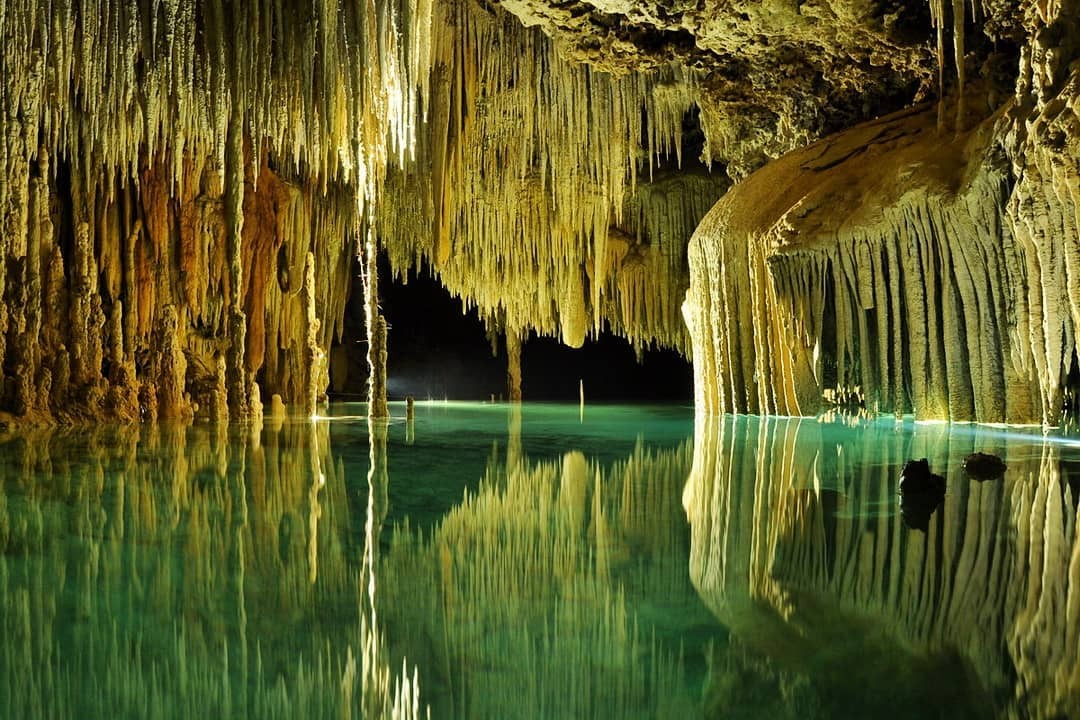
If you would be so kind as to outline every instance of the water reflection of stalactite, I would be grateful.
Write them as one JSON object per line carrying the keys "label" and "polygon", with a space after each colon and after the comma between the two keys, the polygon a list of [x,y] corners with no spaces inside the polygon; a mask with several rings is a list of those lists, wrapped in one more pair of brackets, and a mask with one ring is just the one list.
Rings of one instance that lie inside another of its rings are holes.
{"label": "water reflection of stalactite", "polygon": [[[651,639],[634,609],[643,604],[654,609],[695,601],[686,571],[687,540],[678,491],[691,461],[689,442],[674,450],[652,451],[639,442],[631,457],[607,469],[578,452],[567,453],[561,462],[529,463],[520,453],[520,441],[510,440],[505,465],[493,460],[478,492],[450,512],[429,537],[406,530],[395,533],[381,576],[382,608],[398,640],[408,648],[428,648],[421,685],[432,702],[433,713],[441,717],[687,717],[693,710],[676,648]],[[684,618],[693,613],[680,606]]]}
{"label": "water reflection of stalactite", "polygon": [[379,542],[388,507],[388,484],[387,445],[388,423],[385,419],[368,417],[369,458],[367,504],[363,556],[360,581],[360,633],[363,667],[374,669],[364,675],[362,717],[417,717],[420,705],[416,668],[410,678],[407,672],[407,664],[403,666],[404,675],[396,676],[391,670],[378,612],[377,591],[377,573]]}
{"label": "water reflection of stalactite", "polygon": [[[274,427],[194,426],[105,427],[79,434],[46,432],[0,440],[0,634],[0,717],[353,717],[387,687],[369,679],[390,675],[389,667],[367,664],[360,652],[359,557],[350,557],[350,523],[344,464],[330,452],[327,424],[285,422]],[[414,684],[407,699],[383,698],[384,705],[405,717],[417,714]]]}
{"label": "water reflection of stalactite", "polygon": [[511,402],[509,406],[507,450],[506,463],[506,467],[515,467],[521,462],[522,456],[521,433],[522,435],[522,409],[520,403]]}
{"label": "water reflection of stalactite", "polygon": [[[847,658],[871,656],[879,676],[866,680],[895,688],[891,702],[903,695],[901,678],[887,676],[901,665],[906,673],[919,666],[934,677],[929,686],[946,685],[945,672],[961,685],[948,687],[954,703],[990,703],[1020,716],[1074,715],[1080,708],[1080,612],[1080,545],[1077,541],[1074,492],[1061,476],[1058,445],[1040,438],[943,425],[918,426],[913,433],[898,432],[893,424],[868,423],[847,431],[811,420],[728,418],[699,419],[693,468],[683,498],[692,527],[691,576],[707,605],[749,645],[768,654],[781,667],[816,667],[822,684],[833,670],[824,654]],[[949,480],[944,505],[932,515],[926,533],[905,528],[896,506],[896,483],[904,460],[923,457]],[[981,483],[965,479],[959,468],[965,455],[988,446],[1001,452],[1009,465],[1003,480]],[[972,669],[978,683],[963,687],[964,666]],[[931,703],[933,698],[917,698],[914,680],[908,699]],[[850,670],[836,681],[851,683]]]}

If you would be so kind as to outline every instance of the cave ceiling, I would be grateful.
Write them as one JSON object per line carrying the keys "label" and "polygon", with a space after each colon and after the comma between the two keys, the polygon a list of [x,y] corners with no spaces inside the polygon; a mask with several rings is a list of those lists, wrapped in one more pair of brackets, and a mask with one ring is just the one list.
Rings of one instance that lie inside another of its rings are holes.
{"label": "cave ceiling", "polygon": [[[502,0],[495,4],[516,16],[525,26],[538,27],[555,41],[563,57],[618,75],[677,64],[692,73],[706,141],[703,159],[723,163],[732,179],[739,180],[768,160],[824,135],[937,95],[937,52],[933,29],[937,15],[951,22],[949,11],[934,12],[943,0],[606,0]],[[1000,63],[985,63],[988,58],[1007,55],[1015,72],[1014,42],[1020,35],[1023,3],[985,0],[966,12],[966,22],[979,30],[967,32],[967,63],[976,65],[975,76],[986,75],[1007,88],[1013,78],[998,76]],[[951,28],[943,28],[945,42],[951,45]]]}

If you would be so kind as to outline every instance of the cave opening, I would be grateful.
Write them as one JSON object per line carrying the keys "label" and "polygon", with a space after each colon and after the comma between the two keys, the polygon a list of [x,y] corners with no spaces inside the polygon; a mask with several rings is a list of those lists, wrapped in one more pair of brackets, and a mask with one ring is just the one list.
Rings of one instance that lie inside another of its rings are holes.
{"label": "cave opening", "polygon": [[[451,295],[427,269],[407,272],[402,278],[393,274],[385,255],[380,255],[380,301],[388,328],[388,399],[503,401],[509,398],[507,375],[508,360],[505,335],[488,331],[475,308],[465,311],[462,300]],[[569,348],[558,339],[530,333],[521,346],[523,400],[531,402],[577,402],[583,384],[586,402],[625,403],[673,403],[687,405],[692,401],[692,369],[688,360],[675,350],[645,346],[638,352],[624,339],[607,332],[588,337],[581,348]],[[329,358],[330,385],[327,396],[332,400],[357,401],[366,400],[368,376],[361,277],[355,276],[345,310],[342,337],[333,343]]]}

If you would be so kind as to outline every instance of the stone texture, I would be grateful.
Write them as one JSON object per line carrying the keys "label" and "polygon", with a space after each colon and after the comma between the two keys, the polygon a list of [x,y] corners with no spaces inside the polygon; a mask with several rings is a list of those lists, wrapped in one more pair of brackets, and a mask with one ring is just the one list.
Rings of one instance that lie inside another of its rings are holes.
{"label": "stone texture", "polygon": [[[917,417],[1056,423],[1061,415],[1080,317],[1073,260],[1080,244],[1077,226],[1079,70],[1062,71],[1057,64],[1069,46],[1040,50],[1038,39],[1029,54],[1044,58],[1019,78],[1016,96],[986,119],[986,89],[972,88],[966,103],[903,113],[842,132],[769,164],[730,191],[701,222],[690,247],[691,285],[684,308],[693,339],[698,408],[710,412],[745,412],[807,415],[820,411],[823,397],[850,399],[872,412],[914,412]],[[960,106],[969,110],[955,126],[941,123]],[[1054,26],[1034,17],[1033,38]]]}

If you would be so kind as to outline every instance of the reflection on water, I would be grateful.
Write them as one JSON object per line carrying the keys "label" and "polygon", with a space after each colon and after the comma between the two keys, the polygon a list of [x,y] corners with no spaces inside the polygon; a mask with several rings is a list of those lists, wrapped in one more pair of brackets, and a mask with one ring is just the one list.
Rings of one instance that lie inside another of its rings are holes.
{"label": "reflection on water", "polygon": [[427,538],[405,529],[395,535],[382,581],[389,626],[409,648],[430,648],[419,664],[428,672],[420,679],[438,716],[497,718],[518,717],[628,718],[688,717],[698,702],[687,690],[676,648],[665,648],[637,622],[648,607],[692,617],[696,606],[686,574],[687,541],[677,492],[690,464],[690,445],[685,442],[680,448],[654,454],[639,444],[629,459],[604,469],[577,451],[568,452],[560,462],[491,464],[479,491],[450,512]]}
{"label": "reflection on water", "polygon": [[281,424],[242,431],[202,427],[105,428],[79,433],[37,433],[10,439],[0,445],[0,674],[0,716],[9,718],[216,717],[416,717],[414,685],[391,676],[384,649],[363,606],[362,551],[353,545],[344,466],[330,454],[325,424]]}
{"label": "reflection on water", "polygon": [[[1077,717],[1080,710],[1080,552],[1076,520],[1080,443],[1059,437],[966,426],[746,418],[701,419],[695,428],[686,410],[591,408],[582,424],[578,406],[417,405],[415,421],[370,424],[351,407],[319,422],[289,421],[244,429],[188,427],[101,428],[0,437],[0,718],[282,717],[640,718],[695,717]],[[943,476],[946,490],[915,507],[897,494],[904,465],[925,458],[925,476]],[[990,451],[1008,464],[1003,477],[977,481],[961,470],[966,455]]]}
{"label": "reflection on water", "polygon": [[[688,580],[689,536],[679,497],[692,460],[688,417],[599,409],[583,426],[575,405],[568,408],[418,408],[414,423],[370,424],[348,408],[335,419],[316,422],[286,421],[248,429],[196,427],[97,428],[78,432],[43,432],[0,440],[0,717],[284,717],[637,717],[684,716],[700,703],[705,648],[686,632],[690,626],[718,630]],[[422,512],[419,524],[406,521],[394,498]],[[448,511],[441,498],[452,485],[458,499]],[[466,482],[456,478],[478,463],[479,471]]]}
{"label": "reflection on water", "polygon": [[[752,717],[1076,717],[1080,712],[1080,544],[1076,539],[1077,442],[979,427],[861,422],[850,428],[811,420],[731,417],[698,420],[693,467],[683,498],[692,530],[690,574],[703,599],[738,639],[715,651],[706,704],[709,715]],[[945,501],[928,516],[924,531],[908,527],[901,515],[896,487],[905,461],[926,457],[933,472],[946,477]],[[976,482],[961,471],[965,457],[976,450],[999,454],[1008,465],[1002,479]]]}

